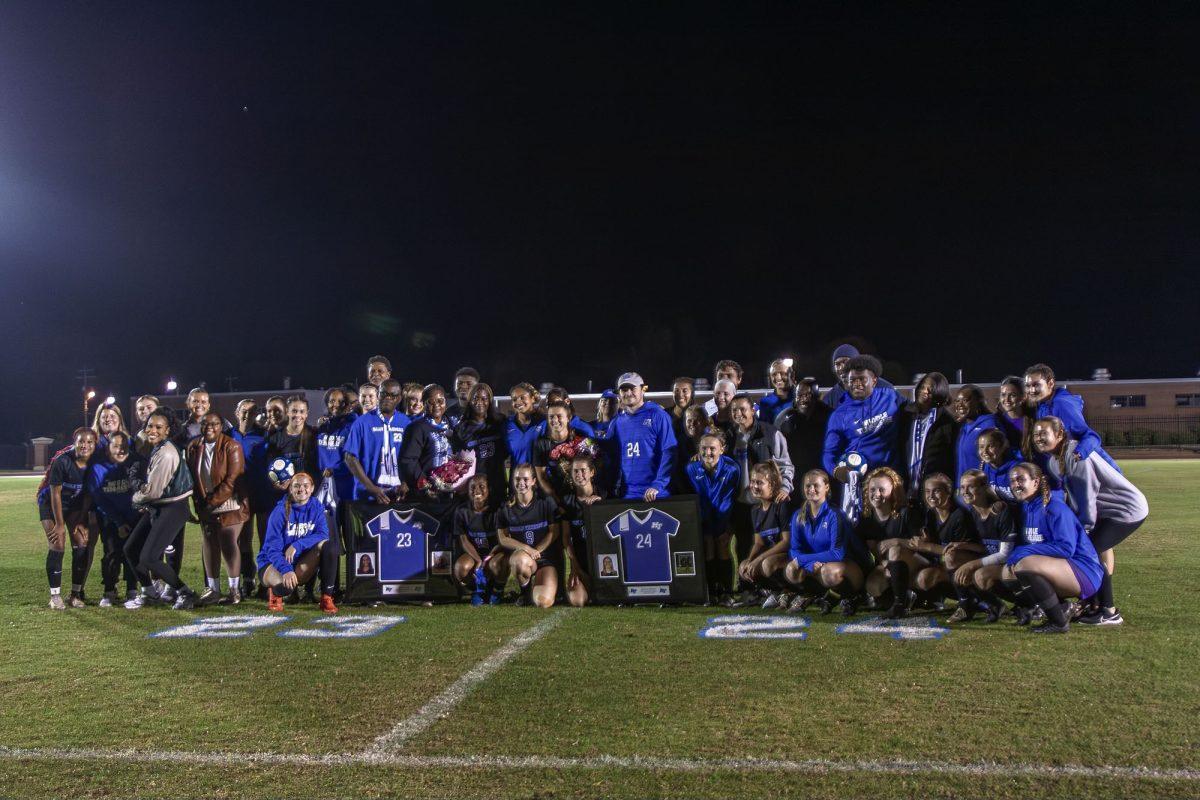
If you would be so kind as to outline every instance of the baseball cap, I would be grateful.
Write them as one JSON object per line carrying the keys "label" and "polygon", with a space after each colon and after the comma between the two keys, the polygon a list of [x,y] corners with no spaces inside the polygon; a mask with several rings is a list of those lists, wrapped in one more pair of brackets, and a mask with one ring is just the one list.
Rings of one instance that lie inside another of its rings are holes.
{"label": "baseball cap", "polygon": [[626,372],[619,377],[616,383],[617,388],[627,385],[638,386],[644,386],[645,382],[639,374],[635,372]]}
{"label": "baseball cap", "polygon": [[605,389],[601,394],[601,398],[608,399],[619,399],[617,394],[613,390],[609,389]]}

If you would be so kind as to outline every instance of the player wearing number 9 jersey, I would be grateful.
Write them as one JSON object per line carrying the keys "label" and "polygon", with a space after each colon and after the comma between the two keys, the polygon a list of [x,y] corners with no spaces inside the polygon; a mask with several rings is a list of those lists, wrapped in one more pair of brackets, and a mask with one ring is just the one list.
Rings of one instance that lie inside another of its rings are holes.
{"label": "player wearing number 9 jersey", "polygon": [[499,509],[496,516],[497,536],[500,547],[509,552],[509,565],[522,590],[520,604],[531,604],[544,608],[554,605],[562,566],[562,551],[556,540],[560,539],[561,518],[557,505],[548,498],[535,496],[536,477],[530,464],[521,464],[513,469],[512,478],[514,494],[510,501]]}
{"label": "player wearing number 9 jersey", "polygon": [[658,404],[644,400],[645,383],[639,374],[630,372],[621,375],[617,382],[622,411],[610,426],[610,434],[616,441],[620,451],[620,463],[625,499],[643,499],[648,502],[669,495],[667,490],[674,466],[677,443],[669,414]]}

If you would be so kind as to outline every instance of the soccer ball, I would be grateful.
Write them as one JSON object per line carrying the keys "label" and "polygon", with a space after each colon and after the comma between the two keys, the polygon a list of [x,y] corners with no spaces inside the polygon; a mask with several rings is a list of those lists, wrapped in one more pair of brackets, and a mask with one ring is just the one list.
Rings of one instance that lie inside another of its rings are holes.
{"label": "soccer ball", "polygon": [[850,472],[856,472],[861,476],[865,476],[868,470],[868,466],[864,458],[859,454],[855,452],[849,452],[844,455],[837,465],[839,468],[844,467]]}
{"label": "soccer ball", "polygon": [[294,465],[290,460],[283,458],[276,458],[269,466],[268,475],[275,483],[282,483],[293,477],[295,473],[295,469]]}

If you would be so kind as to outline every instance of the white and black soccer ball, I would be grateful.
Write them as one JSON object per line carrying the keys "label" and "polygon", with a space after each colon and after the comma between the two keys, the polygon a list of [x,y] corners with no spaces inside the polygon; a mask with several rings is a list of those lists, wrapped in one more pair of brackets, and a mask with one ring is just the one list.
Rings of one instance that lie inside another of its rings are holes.
{"label": "white and black soccer ball", "polygon": [[868,466],[864,458],[859,454],[855,452],[848,452],[842,457],[837,466],[846,469],[850,472],[856,472],[861,476],[865,476],[868,470]]}
{"label": "white and black soccer ball", "polygon": [[282,483],[293,477],[295,473],[295,466],[291,460],[284,458],[276,458],[269,464],[268,475],[273,482]]}

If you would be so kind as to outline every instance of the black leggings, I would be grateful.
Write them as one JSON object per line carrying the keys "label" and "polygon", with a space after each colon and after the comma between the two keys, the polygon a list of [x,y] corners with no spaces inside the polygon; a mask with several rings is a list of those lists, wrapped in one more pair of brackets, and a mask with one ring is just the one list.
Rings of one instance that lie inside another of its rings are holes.
{"label": "black leggings", "polygon": [[1091,540],[1097,552],[1101,553],[1114,547],[1123,541],[1143,524],[1146,518],[1130,523],[1117,522],[1109,519],[1100,519],[1090,533]]}
{"label": "black leggings", "polygon": [[124,549],[126,560],[133,568],[144,586],[150,586],[154,577],[160,578],[175,590],[184,586],[176,570],[163,559],[164,549],[175,540],[189,516],[187,497],[162,505],[152,506],[149,512],[144,514],[129,536]]}
{"label": "black leggings", "polygon": [[127,590],[133,591],[138,583],[132,566],[125,560],[123,547],[124,543],[119,534],[119,528],[115,523],[104,521],[101,528],[101,540],[103,548],[103,553],[101,563],[101,571],[104,588],[106,592],[115,592],[123,567],[126,586]]}

